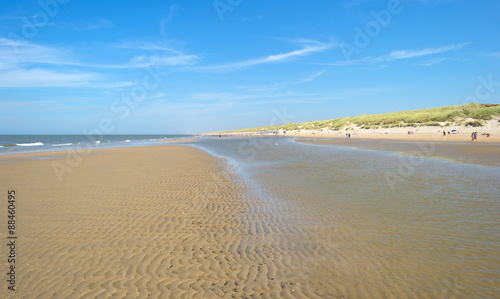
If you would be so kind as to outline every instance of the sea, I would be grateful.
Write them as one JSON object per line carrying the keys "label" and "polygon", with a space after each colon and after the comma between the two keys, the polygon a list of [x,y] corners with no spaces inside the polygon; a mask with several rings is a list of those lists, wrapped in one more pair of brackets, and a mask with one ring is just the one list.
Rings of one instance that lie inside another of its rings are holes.
{"label": "sea", "polygon": [[179,140],[196,137],[198,135],[186,134],[173,134],[151,135],[112,135],[95,134],[91,135],[0,135],[0,154],[25,153],[31,152],[68,150],[86,148],[99,148],[122,147],[132,146],[155,145],[158,141],[175,140]]}
{"label": "sea", "polygon": [[[303,283],[313,292],[302,297],[333,298],[500,298],[500,169],[498,161],[481,165],[478,159],[469,159],[467,163],[455,162],[460,160],[435,158],[429,151],[459,155],[452,148],[467,146],[435,143],[431,148],[414,143],[392,141],[381,146],[364,146],[360,148],[325,143],[317,144],[290,137],[225,137],[219,138],[190,135],[105,135],[93,140],[81,135],[39,135],[7,136],[0,136],[0,154],[36,151],[63,150],[90,144],[97,147],[137,146],[157,144],[160,140],[197,138],[198,142],[184,144],[199,148],[220,159],[249,187],[263,203],[258,211],[266,220],[256,226],[259,233],[270,234],[277,240],[274,252],[289,252],[295,257],[289,262],[295,267],[290,276],[290,283]],[[423,149],[423,154],[415,156],[400,155],[413,147]]]}

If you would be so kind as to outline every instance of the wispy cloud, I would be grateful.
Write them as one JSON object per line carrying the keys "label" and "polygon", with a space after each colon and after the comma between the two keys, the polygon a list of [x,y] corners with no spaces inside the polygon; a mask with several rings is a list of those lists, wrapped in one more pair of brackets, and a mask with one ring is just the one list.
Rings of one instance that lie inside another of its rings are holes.
{"label": "wispy cloud", "polygon": [[122,42],[111,44],[112,47],[117,48],[152,51],[164,51],[171,52],[177,54],[179,54],[184,53],[180,50],[176,49],[172,46],[168,46],[164,43],[145,42],[139,41],[122,41]]}
{"label": "wispy cloud", "polygon": [[169,6],[169,10],[165,17],[163,18],[159,21],[160,29],[160,35],[164,35],[165,34],[169,24],[171,21],[174,15],[174,14],[178,8],[178,5],[176,4]]}
{"label": "wispy cloud", "polygon": [[0,69],[5,69],[14,67],[19,65],[32,64],[68,64],[69,62],[67,50],[61,49],[56,49],[39,45],[25,41],[18,41],[0,37]]}
{"label": "wispy cloud", "polygon": [[98,88],[107,87],[120,87],[127,86],[128,82],[110,82],[105,76],[98,74],[103,70],[144,68],[152,66],[181,66],[192,65],[198,62],[198,56],[185,54],[181,51],[168,48],[163,48],[159,45],[145,45],[138,51],[144,54],[134,56],[124,63],[104,64],[88,63],[75,58],[70,49],[45,46],[26,41],[13,40],[0,37],[0,87],[42,87],[53,86],[68,87],[72,86],[77,87],[85,86]]}
{"label": "wispy cloud", "polygon": [[140,46],[133,48],[146,52],[155,51],[155,55],[143,54],[134,56],[124,63],[114,64],[103,64],[89,63],[73,58],[70,49],[62,49],[44,46],[25,41],[17,41],[4,38],[0,38],[0,70],[21,67],[31,66],[35,64],[43,64],[49,66],[67,66],[91,68],[102,69],[125,69],[142,68],[159,65],[162,66],[184,66],[196,64],[199,60],[198,55],[186,54],[181,51],[156,45],[151,44]]}
{"label": "wispy cloud", "polygon": [[294,58],[303,57],[310,55],[314,53],[324,51],[330,49],[334,47],[334,43],[323,43],[315,41],[313,43],[309,42],[307,45],[303,45],[302,49],[296,50],[289,52],[279,54],[269,55],[265,57],[247,60],[236,62],[231,63],[199,67],[195,70],[206,71],[221,72],[225,72],[232,71],[248,67],[264,64],[271,63],[275,63],[293,60]]}
{"label": "wispy cloud", "polygon": [[447,58],[434,58],[426,60],[425,61],[420,64],[420,65],[427,66],[431,66],[447,60],[449,59]]}
{"label": "wispy cloud", "polygon": [[484,56],[495,58],[500,58],[500,51],[495,52],[483,53],[483,57]]}
{"label": "wispy cloud", "polygon": [[317,72],[301,80],[300,83],[310,82],[314,81],[314,80],[322,75],[326,72],[326,70],[322,70],[322,71]]}
{"label": "wispy cloud", "polygon": [[320,96],[316,94],[298,94],[291,92],[269,93],[245,93],[223,92],[203,92],[201,93],[196,93],[190,97],[186,98],[184,102],[194,105],[206,106],[208,102],[212,105],[257,105],[277,103],[310,103],[314,101],[323,100],[329,98],[324,96]]}
{"label": "wispy cloud", "polygon": [[80,64],[83,66],[98,68],[117,69],[122,69],[143,68],[160,65],[163,66],[187,66],[197,64],[200,58],[196,55],[177,54],[175,55],[141,55],[133,57],[130,61],[122,64]]}
{"label": "wispy cloud", "polygon": [[85,86],[100,78],[99,74],[84,72],[76,72],[70,73],[53,71],[44,69],[36,68],[34,69],[15,69],[0,72],[0,87],[66,87]]}
{"label": "wispy cloud", "polygon": [[420,50],[404,50],[394,51],[390,53],[387,57],[384,57],[384,59],[391,60],[403,59],[416,57],[447,52],[452,51],[456,51],[461,49],[469,43],[462,43],[460,44],[454,44],[440,47],[436,48],[428,48]]}
{"label": "wispy cloud", "polygon": [[104,28],[111,28],[115,26],[113,22],[109,20],[103,19],[101,19],[91,23],[89,22],[84,22],[67,24],[63,27],[68,27],[76,31],[87,31],[99,29]]}
{"label": "wispy cloud", "polygon": [[333,63],[326,65],[344,65],[367,64],[374,64],[383,62],[387,62],[399,60],[425,56],[460,50],[470,43],[462,43],[456,44],[448,45],[436,48],[428,48],[417,50],[401,50],[393,51],[386,55],[377,57],[369,57],[361,59],[356,60],[344,61],[337,61]]}

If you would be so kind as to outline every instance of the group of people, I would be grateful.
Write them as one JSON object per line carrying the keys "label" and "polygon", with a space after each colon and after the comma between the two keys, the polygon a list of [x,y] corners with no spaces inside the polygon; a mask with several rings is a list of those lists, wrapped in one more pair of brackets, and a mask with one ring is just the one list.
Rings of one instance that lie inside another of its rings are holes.
{"label": "group of people", "polygon": [[350,133],[346,133],[346,139],[350,139],[351,137]]}
{"label": "group of people", "polygon": [[472,137],[471,141],[476,141],[477,143],[477,132],[473,132],[471,135],[471,139]]}

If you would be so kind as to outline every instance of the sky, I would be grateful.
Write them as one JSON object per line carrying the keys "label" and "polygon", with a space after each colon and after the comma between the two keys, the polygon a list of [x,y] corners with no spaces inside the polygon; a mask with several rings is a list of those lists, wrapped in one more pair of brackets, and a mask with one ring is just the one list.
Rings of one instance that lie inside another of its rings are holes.
{"label": "sky", "polygon": [[282,1],[242,0],[170,1],[21,0],[0,2],[0,134],[83,134],[88,131],[109,134],[148,134],[193,133],[329,119],[359,115],[428,108],[469,103],[500,103],[500,1],[434,0],[306,0]]}

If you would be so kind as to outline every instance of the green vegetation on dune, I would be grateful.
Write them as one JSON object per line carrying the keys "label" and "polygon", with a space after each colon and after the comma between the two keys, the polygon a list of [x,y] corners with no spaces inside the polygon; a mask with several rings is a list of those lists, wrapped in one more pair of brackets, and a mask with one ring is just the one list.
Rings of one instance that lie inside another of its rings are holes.
{"label": "green vegetation on dune", "polygon": [[[391,128],[396,127],[442,126],[464,125],[477,127],[485,124],[484,120],[490,120],[500,115],[500,104],[486,104],[470,103],[468,104],[410,111],[405,111],[381,114],[363,115],[352,117],[347,117],[321,121],[315,121],[300,123],[290,123],[282,125],[277,125],[234,130],[231,132],[250,132],[280,130],[320,130],[324,129],[339,130],[344,130],[348,128],[353,130],[356,126],[362,129]],[[473,120],[463,121],[466,119],[471,119]]]}

